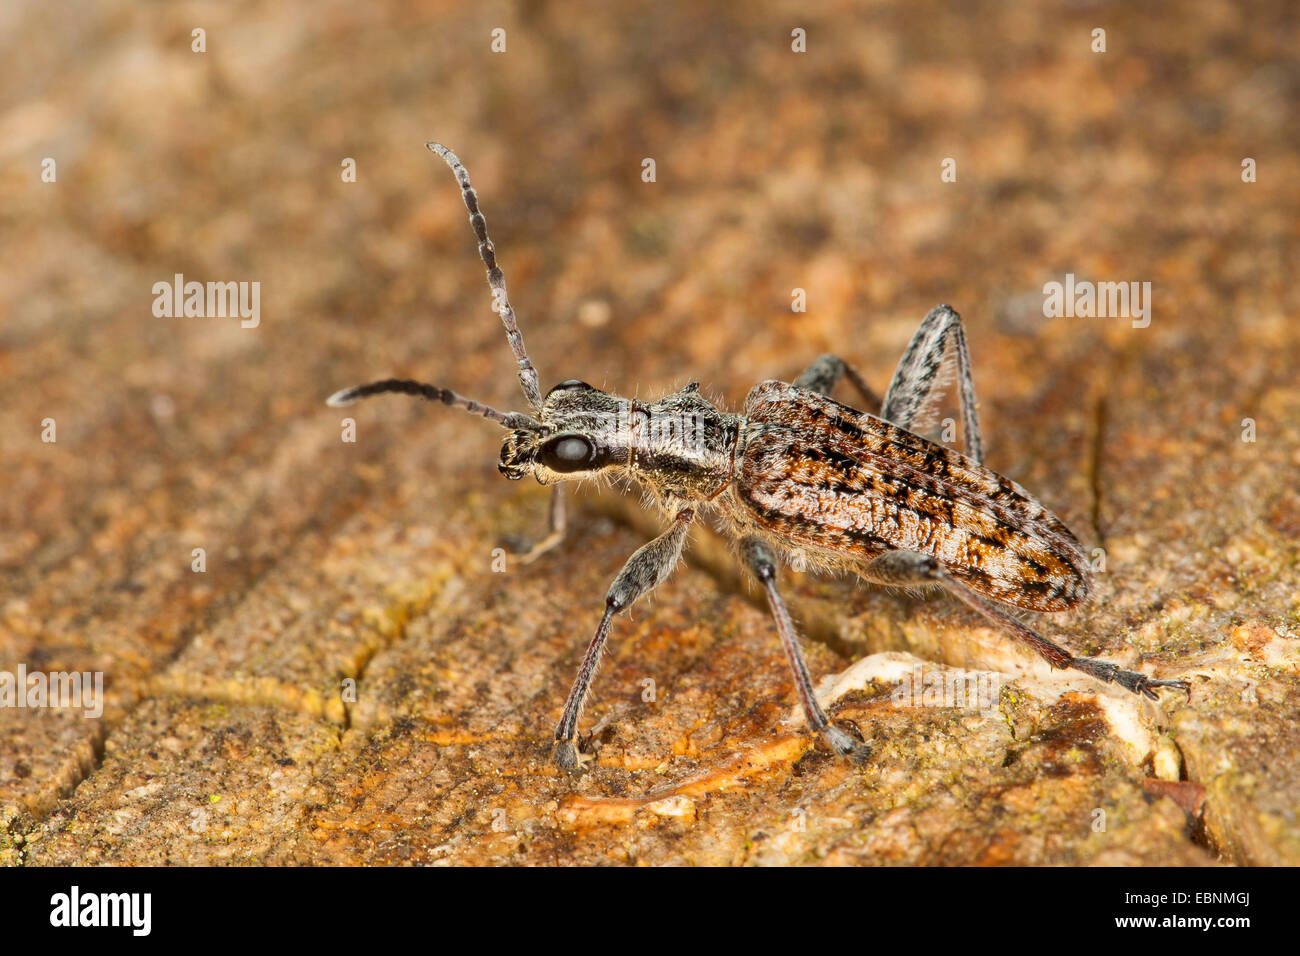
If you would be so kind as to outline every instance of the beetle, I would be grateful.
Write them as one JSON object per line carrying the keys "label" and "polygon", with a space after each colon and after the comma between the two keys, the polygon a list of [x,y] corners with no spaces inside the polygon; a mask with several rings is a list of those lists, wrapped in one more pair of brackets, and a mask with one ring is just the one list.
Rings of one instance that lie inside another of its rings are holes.
{"label": "beetle", "polygon": [[[578,719],[616,616],[667,579],[681,557],[691,525],[707,514],[717,515],[730,534],[739,560],[764,591],[809,725],[840,755],[862,762],[871,752],[854,726],[831,722],[816,699],[793,622],[777,586],[777,566],[795,550],[816,570],[846,570],[874,583],[898,587],[940,586],[1059,668],[1072,668],[1155,700],[1160,686],[1191,692],[1186,681],[1157,679],[1097,658],[1075,656],[1027,626],[1011,609],[1058,613],[1082,604],[1091,589],[1091,572],[1083,549],[1065,524],[1018,484],[986,468],[967,344],[960,314],[943,304],[926,315],[903,355],[882,400],[840,356],[824,354],[791,383],[769,380],[752,387],[739,414],[724,411],[703,397],[697,382],[649,403],[618,396],[572,378],[542,394],[468,172],[452,150],[434,142],[426,146],[448,164],[460,185],[497,311],[503,322],[530,412],[502,412],[439,386],[392,378],[342,390],[326,399],[334,407],[383,393],[403,393],[482,415],[506,430],[497,468],[509,480],[531,477],[552,488],[548,534],[521,557],[530,562],[562,542],[566,525],[565,482],[595,477],[623,478],[640,485],[667,520],[666,530],[631,555],[606,592],[604,609],[554,732],[554,760],[567,771],[578,767]],[[965,453],[958,452],[913,431],[942,390],[955,365]],[[834,400],[830,392],[846,379],[874,414]]]}

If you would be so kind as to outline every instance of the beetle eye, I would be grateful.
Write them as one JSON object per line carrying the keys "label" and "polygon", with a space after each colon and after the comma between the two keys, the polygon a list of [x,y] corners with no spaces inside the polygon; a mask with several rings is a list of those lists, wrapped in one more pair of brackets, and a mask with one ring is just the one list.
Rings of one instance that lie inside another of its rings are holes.
{"label": "beetle eye", "polygon": [[544,466],[555,472],[566,473],[599,467],[602,458],[593,442],[581,435],[563,435],[548,441],[539,448],[539,459]]}
{"label": "beetle eye", "polygon": [[547,398],[551,394],[558,391],[580,388],[589,389],[593,387],[584,381],[574,379],[570,379],[557,384],[548,391]]}

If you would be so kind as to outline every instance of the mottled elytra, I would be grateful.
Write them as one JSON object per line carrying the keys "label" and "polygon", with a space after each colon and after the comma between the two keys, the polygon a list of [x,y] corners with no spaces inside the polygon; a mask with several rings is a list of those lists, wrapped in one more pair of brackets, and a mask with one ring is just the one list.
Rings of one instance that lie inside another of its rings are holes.
{"label": "mottled elytra", "polygon": [[[1086,599],[1092,582],[1085,554],[1071,531],[1022,487],[985,467],[969,356],[960,315],[942,304],[924,318],[899,363],[882,401],[838,355],[823,355],[791,383],[764,380],[751,390],[740,415],[721,410],[700,396],[698,382],[650,403],[609,394],[577,379],[564,380],[542,396],[468,172],[453,152],[437,143],[427,146],[450,166],[461,188],[498,312],[503,322],[530,412],[501,412],[436,385],[391,379],[342,390],[327,399],[335,407],[383,392],[401,392],[460,407],[499,424],[507,431],[497,468],[511,480],[530,476],[552,488],[548,535],[520,557],[529,562],[563,541],[566,514],[563,481],[602,475],[639,484],[667,519],[667,529],[632,554],[607,591],[604,609],[555,730],[555,761],[568,770],[580,763],[576,742],[579,716],[615,617],[665,580],[679,561],[692,521],[715,515],[734,541],[738,558],[766,593],[808,723],[839,754],[861,761],[871,752],[855,729],[830,722],[815,697],[793,624],[777,586],[777,565],[796,551],[813,570],[850,570],[865,580],[898,587],[941,586],[1059,668],[1072,668],[1156,700],[1156,687],[1190,688],[1185,681],[1155,679],[1096,658],[1078,657],[1033,631],[1007,608],[1062,612]],[[965,455],[913,432],[940,391],[947,358],[954,359]],[[847,378],[872,414],[828,397],[841,378]]]}

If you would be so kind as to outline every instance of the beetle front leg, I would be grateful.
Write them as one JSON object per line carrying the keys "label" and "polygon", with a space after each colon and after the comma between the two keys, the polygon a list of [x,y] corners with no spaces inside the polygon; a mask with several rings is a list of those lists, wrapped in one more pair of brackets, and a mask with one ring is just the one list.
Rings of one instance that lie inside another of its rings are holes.
{"label": "beetle front leg", "polygon": [[983,460],[983,449],[970,361],[960,315],[945,304],[933,308],[915,332],[896,369],[883,402],[881,417],[902,428],[912,430],[915,422],[932,399],[941,383],[941,373],[949,347],[955,352],[958,390],[963,421],[963,432],[966,455],[981,464]]}
{"label": "beetle front leg", "polygon": [[579,758],[574,742],[579,717],[608,638],[614,614],[627,608],[666,579],[678,563],[685,543],[687,531],[694,515],[692,509],[684,508],[676,513],[670,528],[632,554],[612,583],[607,593],[605,609],[595,634],[587,649],[555,732],[555,761],[562,769],[573,770],[578,766]]}
{"label": "beetle front leg", "polygon": [[566,484],[560,483],[552,486],[552,491],[548,507],[548,532],[546,536],[513,555],[520,564],[529,564],[561,544],[565,537],[567,525],[567,511]]}
{"label": "beetle front leg", "polygon": [[1156,687],[1171,687],[1190,694],[1190,686],[1186,681],[1158,679],[1133,671],[1123,669],[1111,662],[1087,657],[1078,657],[1039,634],[999,606],[976,593],[948,574],[938,560],[928,555],[910,551],[890,551],[870,561],[860,573],[862,577],[880,584],[901,587],[943,586],[973,609],[1002,627],[1014,637],[1027,645],[1057,669],[1077,669],[1105,683],[1115,683],[1131,692],[1157,700]]}
{"label": "beetle front leg", "polygon": [[795,682],[808,724],[815,731],[821,733],[834,752],[858,762],[864,761],[871,752],[870,747],[847,731],[830,722],[816,699],[810,675],[805,661],[788,611],[776,586],[776,560],[770,547],[757,536],[742,537],[739,543],[740,555],[746,567],[764,588]]}

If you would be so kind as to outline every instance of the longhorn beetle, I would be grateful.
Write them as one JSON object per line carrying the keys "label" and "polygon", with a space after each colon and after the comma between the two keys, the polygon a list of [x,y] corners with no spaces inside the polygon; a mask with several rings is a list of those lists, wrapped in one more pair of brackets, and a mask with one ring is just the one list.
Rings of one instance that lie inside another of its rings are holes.
{"label": "longhorn beetle", "polygon": [[[667,519],[668,529],[633,553],[608,589],[604,609],[556,727],[554,760],[569,771],[580,763],[575,743],[579,716],[615,617],[665,580],[679,561],[692,522],[712,511],[730,531],[740,561],[765,591],[807,720],[836,753],[861,762],[871,751],[853,727],[830,722],[817,700],[790,616],[776,584],[778,562],[796,550],[817,570],[849,570],[868,581],[898,587],[941,586],[1060,669],[1072,668],[1156,700],[1156,686],[1191,690],[1185,681],[1155,679],[1096,658],[1078,657],[1035,632],[1004,606],[1035,611],[1065,611],[1088,596],[1092,577],[1083,549],[1065,525],[1019,485],[985,467],[971,369],[960,315],[944,304],[927,314],[902,357],[882,401],[840,356],[825,354],[790,384],[769,379],[752,387],[741,415],[720,410],[700,395],[698,382],[650,403],[616,396],[572,378],[541,394],[470,177],[453,151],[433,142],[426,146],[448,164],[459,182],[497,311],[504,325],[530,412],[501,412],[442,387],[394,378],[341,390],[326,400],[333,407],[389,391],[420,397],[478,414],[506,429],[497,469],[512,481],[529,475],[552,488],[548,535],[520,557],[527,563],[562,542],[567,521],[563,482],[601,476],[637,482]],[[912,432],[940,392],[954,356],[965,446],[961,454]],[[845,377],[875,414],[860,411],[829,397],[838,380]]]}

